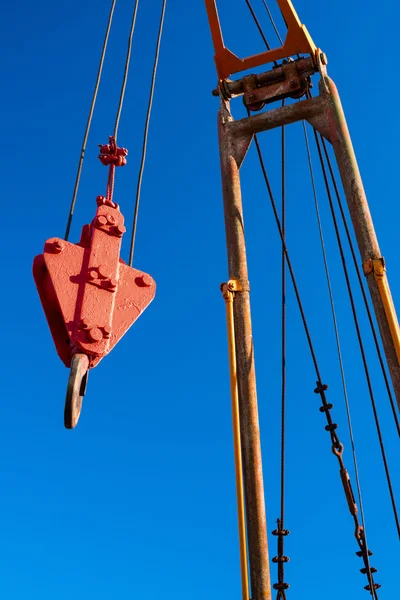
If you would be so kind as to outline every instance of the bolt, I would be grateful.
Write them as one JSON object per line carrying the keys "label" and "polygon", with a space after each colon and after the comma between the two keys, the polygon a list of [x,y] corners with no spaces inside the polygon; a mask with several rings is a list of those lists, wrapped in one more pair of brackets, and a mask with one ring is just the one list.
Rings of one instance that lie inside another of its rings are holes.
{"label": "bolt", "polygon": [[115,225],[115,217],[112,215],[108,215],[106,216],[107,220],[108,223],[113,225],[114,223]]}
{"label": "bolt", "polygon": [[90,325],[90,323],[88,319],[86,318],[82,318],[81,321],[80,325],[81,329],[89,329]]}
{"label": "bolt", "polygon": [[118,282],[117,281],[115,278],[108,278],[104,283],[105,286],[110,289],[115,289],[117,285]]}
{"label": "bolt", "polygon": [[322,52],[320,55],[320,60],[322,65],[326,66],[328,63],[327,57],[325,53]]}
{"label": "bolt", "polygon": [[298,86],[297,82],[295,80],[291,80],[289,86],[290,84],[290,88],[293,89],[297,88]]}
{"label": "bolt", "polygon": [[98,342],[102,340],[103,338],[103,334],[101,330],[97,327],[92,327],[94,328],[89,329],[87,333],[88,333],[88,337],[91,342]]}
{"label": "bolt", "polygon": [[100,206],[105,204],[106,200],[105,196],[99,195],[96,199],[97,206]]}
{"label": "bolt", "polygon": [[116,225],[113,229],[113,230],[118,236],[122,236],[126,231],[126,227],[122,225]]}
{"label": "bolt", "polygon": [[233,282],[229,282],[231,283],[228,283],[228,286],[229,290],[234,291],[235,291],[235,284]]}
{"label": "bolt", "polygon": [[99,215],[96,220],[96,224],[99,226],[103,226],[107,224],[107,218],[103,215]]}
{"label": "bolt", "polygon": [[100,277],[106,279],[104,278],[108,278],[108,274],[109,275],[107,267],[103,265],[100,265],[97,270]]}
{"label": "bolt", "polygon": [[111,333],[111,327],[109,325],[105,325],[102,329],[103,329],[104,336],[105,338],[109,338]]}
{"label": "bolt", "polygon": [[152,280],[149,275],[145,274],[144,273],[141,277],[142,283],[143,281],[144,286],[149,287],[151,286],[152,282]]}
{"label": "bolt", "polygon": [[91,269],[90,271],[89,269],[88,275],[87,277],[89,281],[93,281],[93,280],[97,279],[98,275],[97,271],[93,269]]}
{"label": "bolt", "polygon": [[52,243],[52,251],[57,254],[61,253],[61,250],[62,252],[64,246],[63,245],[60,241],[56,240]]}

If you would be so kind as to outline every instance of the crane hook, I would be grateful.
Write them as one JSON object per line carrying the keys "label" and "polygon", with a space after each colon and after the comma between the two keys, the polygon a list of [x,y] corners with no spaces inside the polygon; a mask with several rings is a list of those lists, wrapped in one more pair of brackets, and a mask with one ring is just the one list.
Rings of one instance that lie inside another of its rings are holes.
{"label": "crane hook", "polygon": [[76,427],[81,413],[83,396],[85,396],[88,377],[89,359],[87,355],[82,353],[76,353],[73,357],[71,363],[69,380],[68,381],[65,405],[64,414],[64,426],[68,429],[72,429]]}

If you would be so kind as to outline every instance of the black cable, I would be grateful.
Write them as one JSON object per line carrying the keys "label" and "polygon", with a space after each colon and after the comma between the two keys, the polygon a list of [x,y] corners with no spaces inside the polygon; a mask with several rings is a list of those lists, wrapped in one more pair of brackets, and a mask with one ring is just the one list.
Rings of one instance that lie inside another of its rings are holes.
{"label": "black cable", "polygon": [[320,212],[310,148],[305,122],[302,121],[312,187],[317,220],[321,247],[327,284],[335,335],[336,344],[339,363],[348,424],[357,489],[361,520],[364,531],[364,535],[366,551],[366,561],[370,579],[372,578],[371,569],[369,558],[369,550],[367,540],[366,525],[359,474],[354,439],[346,380],[342,355],[340,339],[333,293],[323,232]]}
{"label": "black cable", "polygon": [[380,446],[391,500],[394,516],[399,537],[400,537],[400,525],[389,469],[380,426],[372,385],[359,323],[346,262],[335,212],[325,166],[317,132],[314,130],[318,153],[320,160],[334,226],[347,287],[354,321],[368,387]]}
{"label": "black cable", "polygon": [[[279,234],[283,245],[286,259],[294,290],[305,332],[310,352],[313,362],[317,378],[317,386],[315,393],[320,394],[321,400],[323,405],[320,410],[324,412],[328,423],[325,429],[330,432],[332,443],[332,450],[339,460],[341,472],[347,473],[341,455],[343,451],[343,447],[335,431],[337,425],[333,422],[330,412],[332,405],[328,403],[325,395],[326,385],[322,384],[321,376],[317,360],[305,314],[291,262],[283,235],[282,229],[271,186],[265,167],[259,143],[256,134],[254,139],[259,160],[269,196]],[[366,560],[367,556],[367,550],[364,543],[363,530],[360,531],[357,516],[357,512],[350,511],[353,517],[356,527],[355,535],[360,548],[358,555],[363,557],[364,563],[368,567]],[[371,594],[375,600],[378,598],[376,590],[379,584],[374,584],[373,577],[371,568],[366,571],[368,575],[368,579],[371,590]],[[345,488],[346,498],[348,493]]]}
{"label": "black cable", "polygon": [[[268,51],[271,49],[271,48],[265,35],[260,24],[253,8],[251,4],[250,0],[245,0],[253,19],[261,36]],[[273,61],[274,65],[278,67],[278,65],[277,61]]]}
{"label": "black cable", "polygon": [[[282,282],[281,294],[282,310],[282,328],[281,332],[282,340],[282,348],[281,367],[282,371],[281,410],[281,508],[281,513],[280,517],[281,523],[281,529],[284,529],[285,488],[285,436],[286,414],[286,266],[285,249],[284,245],[286,241],[286,179],[285,156],[285,127],[282,125],[281,136],[282,160],[282,210],[281,219],[283,239],[282,248],[281,280]],[[284,100],[281,105],[284,106]]]}
{"label": "black cable", "polygon": [[138,8],[139,0],[135,0],[134,8],[131,23],[130,32],[129,32],[127,49],[125,65],[124,70],[123,80],[121,88],[119,101],[116,116],[114,128],[114,134],[115,142],[117,139],[118,129],[124,100],[128,76],[131,57],[132,43],[133,36],[135,28]]}
{"label": "black cable", "polygon": [[67,223],[65,234],[65,240],[68,240],[74,212],[78,191],[85,153],[93,115],[100,83],[105,56],[115,7],[116,3],[116,0],[112,0],[111,6],[100,59],[96,80],[95,86],[92,99],[87,121],[79,160],[77,173]]}
{"label": "black cable", "polygon": [[330,174],[342,219],[357,275],[358,280],[363,298],[374,341],[386,387],[398,435],[400,436],[400,425],[387,373],[379,343],[377,334],[367,296],[364,283],[358,262],[355,250],[343,205],[337,184],[331,161],[324,138],[322,138],[322,143]]}
{"label": "black cable", "polygon": [[279,31],[276,25],[271,12],[267,3],[266,0],[262,0],[262,1],[267,12],[272,25],[277,36],[282,47],[284,44],[284,43],[279,33]]}
{"label": "black cable", "polygon": [[138,177],[134,213],[129,258],[129,265],[132,266],[137,227],[138,214],[142,181],[145,163],[149,128],[154,92],[160,49],[165,15],[166,7],[166,0],[163,0],[157,39],[150,91],[147,111],[144,132],[142,149],[141,162]]}

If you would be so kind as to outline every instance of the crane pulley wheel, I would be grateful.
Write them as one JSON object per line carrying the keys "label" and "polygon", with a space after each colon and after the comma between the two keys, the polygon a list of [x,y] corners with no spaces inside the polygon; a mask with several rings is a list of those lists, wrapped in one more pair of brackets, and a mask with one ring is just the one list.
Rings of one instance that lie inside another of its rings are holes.
{"label": "crane pulley wheel", "polygon": [[64,415],[64,424],[66,429],[72,429],[76,427],[81,413],[83,396],[85,395],[88,377],[89,359],[87,355],[82,353],[76,353],[73,357],[71,363],[70,374],[68,382],[66,397]]}

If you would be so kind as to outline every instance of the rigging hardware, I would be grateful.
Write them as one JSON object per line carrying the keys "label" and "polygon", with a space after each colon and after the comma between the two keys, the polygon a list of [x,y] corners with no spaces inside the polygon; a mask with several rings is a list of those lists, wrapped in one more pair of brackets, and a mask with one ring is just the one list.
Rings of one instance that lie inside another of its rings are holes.
{"label": "rigging hardware", "polygon": [[114,172],[116,166],[123,166],[126,162],[127,150],[116,146],[115,141],[111,136],[110,143],[101,147],[100,159],[103,164],[109,165],[109,172],[106,197],[98,195],[96,215],[91,223],[83,227],[80,242],[75,244],[53,237],[45,243],[44,253],[35,257],[33,269],[34,278],[58,354],[65,365],[72,369],[67,390],[65,413],[65,426],[71,429],[76,426],[84,393],[86,372],[97,365],[112,349],[155,297],[155,282],[149,275],[126,265],[120,257],[122,237],[126,230],[123,217],[117,204],[113,202]]}

